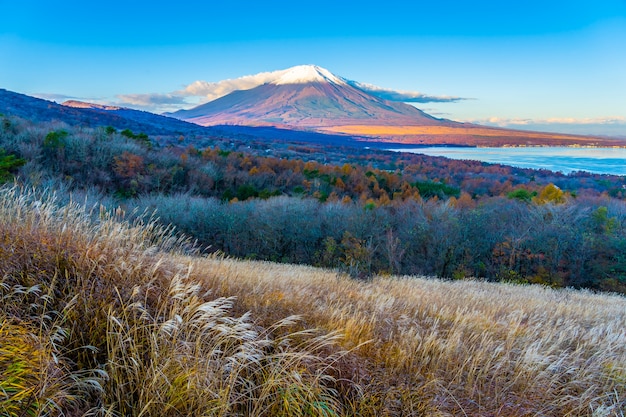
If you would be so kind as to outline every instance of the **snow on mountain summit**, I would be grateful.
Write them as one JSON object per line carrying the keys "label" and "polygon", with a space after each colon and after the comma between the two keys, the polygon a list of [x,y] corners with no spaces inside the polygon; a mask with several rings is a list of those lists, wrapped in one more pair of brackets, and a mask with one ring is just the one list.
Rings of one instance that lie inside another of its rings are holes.
{"label": "snow on mountain summit", "polygon": [[314,82],[325,82],[333,84],[347,84],[344,80],[336,76],[329,71],[316,65],[301,65],[299,66],[295,66],[283,71],[280,71],[280,76],[275,80],[270,83],[273,84],[278,85],[293,84],[302,84]]}
{"label": "snow on mountain summit", "polygon": [[261,81],[255,87],[236,90],[216,99],[187,110],[181,110],[171,114],[173,117],[207,126],[220,124],[259,125],[284,127],[313,128],[347,125],[435,125],[441,122],[431,116],[408,104],[388,101],[373,95],[325,69],[314,65],[301,65],[282,70],[259,74],[256,81]]}

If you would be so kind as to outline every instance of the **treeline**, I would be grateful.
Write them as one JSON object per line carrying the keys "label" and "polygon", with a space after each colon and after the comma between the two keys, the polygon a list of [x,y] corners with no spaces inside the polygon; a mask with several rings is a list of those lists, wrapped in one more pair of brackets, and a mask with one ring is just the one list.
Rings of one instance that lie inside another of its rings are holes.
{"label": "treeline", "polygon": [[29,161],[24,173],[29,176],[60,178],[78,188],[93,187],[105,194],[126,198],[149,194],[188,193],[192,195],[217,198],[224,201],[243,201],[254,198],[266,199],[275,196],[312,197],[322,202],[355,201],[371,207],[431,198],[461,200],[466,203],[488,197],[511,195],[523,199],[539,194],[551,183],[572,195],[623,197],[626,182],[623,177],[591,174],[582,172],[569,175],[544,171],[515,168],[472,161],[458,161],[435,157],[351,148],[319,148],[312,146],[294,146],[271,149],[256,144],[252,147],[242,142],[213,138],[197,139],[197,143],[209,143],[199,150],[184,137],[151,139],[145,133],[126,130],[119,132],[113,128],[83,129],[51,124],[34,124],[24,120],[4,117],[0,137],[0,149]]}
{"label": "treeline", "polygon": [[626,207],[619,201],[608,199],[581,199],[560,204],[536,204],[503,197],[492,198],[475,207],[459,207],[445,201],[408,201],[398,206],[382,206],[369,209],[356,203],[321,203],[315,200],[282,197],[228,204],[215,200],[182,195],[162,196],[143,197],[134,201],[132,207],[142,210],[157,209],[162,222],[175,224],[181,230],[195,237],[208,250],[220,250],[239,257],[316,265],[337,268],[356,277],[366,277],[373,273],[411,274],[455,278],[478,277],[493,281],[509,281],[539,283],[554,286],[572,286],[626,292]]}
{"label": "treeline", "polygon": [[[341,149],[330,149],[327,155],[311,145],[284,147],[270,150],[235,142],[217,141],[199,150],[182,137],[164,141],[152,140],[140,132],[73,128],[58,124],[35,124],[21,119],[3,118],[0,133],[0,145],[6,156],[22,162],[9,168],[26,184],[64,189],[74,193],[85,193],[131,212],[155,211],[160,220],[195,238],[206,251],[222,251],[233,256],[317,265],[339,269],[359,278],[376,273],[413,274],[458,278],[470,277],[593,288],[626,292],[626,245],[625,212],[622,199],[623,178],[583,173],[569,175],[425,156],[357,150],[345,152],[341,162]],[[326,156],[335,162],[323,163]],[[162,146],[166,142],[179,145]]]}

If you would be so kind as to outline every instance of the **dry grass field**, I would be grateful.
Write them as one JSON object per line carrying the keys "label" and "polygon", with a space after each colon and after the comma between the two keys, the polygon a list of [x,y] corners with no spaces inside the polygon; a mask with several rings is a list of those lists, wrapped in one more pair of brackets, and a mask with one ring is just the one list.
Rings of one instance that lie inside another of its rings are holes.
{"label": "dry grass field", "polygon": [[509,136],[518,137],[539,138],[572,139],[575,135],[553,134],[536,132],[495,129],[483,127],[470,127],[464,128],[460,127],[438,126],[388,126],[366,125],[348,125],[342,126],[328,127],[327,131],[357,135],[445,135],[456,134],[486,136],[501,136],[505,134]]}
{"label": "dry grass field", "polygon": [[317,268],[198,256],[187,242],[150,222],[127,224],[121,211],[110,213],[73,204],[57,206],[53,197],[27,190],[2,188],[0,196],[0,415],[8,416],[456,416],[623,416],[626,405],[626,298],[616,295],[472,281],[448,281],[419,277],[378,277],[365,282]]}
{"label": "dry grass field", "polygon": [[335,133],[376,138],[377,141],[411,144],[466,144],[476,146],[501,146],[505,145],[516,146],[565,146],[569,145],[590,146],[626,146],[626,142],[588,136],[526,131],[492,128],[471,125],[467,127],[441,126],[395,126],[373,125],[342,125],[318,128],[318,130],[329,133]]}

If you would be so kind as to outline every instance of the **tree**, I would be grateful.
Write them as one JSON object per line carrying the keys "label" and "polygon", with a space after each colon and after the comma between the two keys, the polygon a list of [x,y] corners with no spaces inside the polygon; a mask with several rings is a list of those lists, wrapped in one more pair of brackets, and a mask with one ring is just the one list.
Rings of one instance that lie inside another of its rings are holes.
{"label": "tree", "polygon": [[371,239],[366,240],[355,238],[349,231],[345,231],[341,241],[341,247],[343,254],[340,261],[344,270],[353,278],[369,278],[372,273],[372,256],[375,250]]}
{"label": "tree", "polygon": [[564,192],[557,186],[552,183],[546,185],[533,200],[536,204],[545,204],[549,203],[558,204],[564,203],[566,200]]}
{"label": "tree", "polygon": [[524,188],[518,188],[508,193],[507,196],[510,199],[515,199],[529,203],[531,202],[533,198],[537,195],[537,192],[533,193],[528,190]]}
{"label": "tree", "polygon": [[26,160],[19,158],[12,154],[6,154],[5,150],[0,148],[0,183],[4,183],[12,179],[14,170],[25,164]]}
{"label": "tree", "polygon": [[140,187],[140,181],[145,170],[144,163],[144,159],[139,155],[128,152],[123,152],[121,155],[114,158],[114,165],[113,169],[115,173],[121,181],[123,187],[117,193],[123,196],[135,196]]}
{"label": "tree", "polygon": [[148,148],[152,148],[152,143],[149,138],[147,134],[143,133],[143,132],[136,134],[129,129],[125,129],[120,132],[121,135],[134,140]]}
{"label": "tree", "polygon": [[48,133],[45,138],[43,144],[44,148],[56,150],[60,148],[64,148],[66,144],[65,140],[69,134],[66,130],[60,130],[58,131],[53,131]]}
{"label": "tree", "polygon": [[386,233],[385,242],[385,248],[388,261],[389,265],[389,273],[394,274],[400,273],[401,269],[401,260],[404,255],[406,249],[401,248],[401,242],[394,232],[393,229],[389,228]]}
{"label": "tree", "polygon": [[143,158],[139,155],[134,154],[129,152],[124,152],[119,156],[114,157],[114,172],[120,177],[124,179],[130,179],[135,177],[143,171],[144,167],[144,163]]}

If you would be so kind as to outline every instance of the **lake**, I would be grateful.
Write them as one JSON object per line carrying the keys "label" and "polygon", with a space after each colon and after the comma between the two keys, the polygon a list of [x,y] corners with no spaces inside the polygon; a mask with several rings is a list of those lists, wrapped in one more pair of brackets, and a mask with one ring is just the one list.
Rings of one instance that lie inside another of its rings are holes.
{"label": "lake", "polygon": [[416,153],[434,156],[441,156],[453,159],[468,160],[476,160],[485,162],[502,164],[524,168],[545,169],[567,173],[574,171],[585,171],[603,174],[626,175],[626,148],[581,148],[559,147],[510,147],[504,148],[438,147],[419,147],[421,148],[388,149],[394,151]]}

